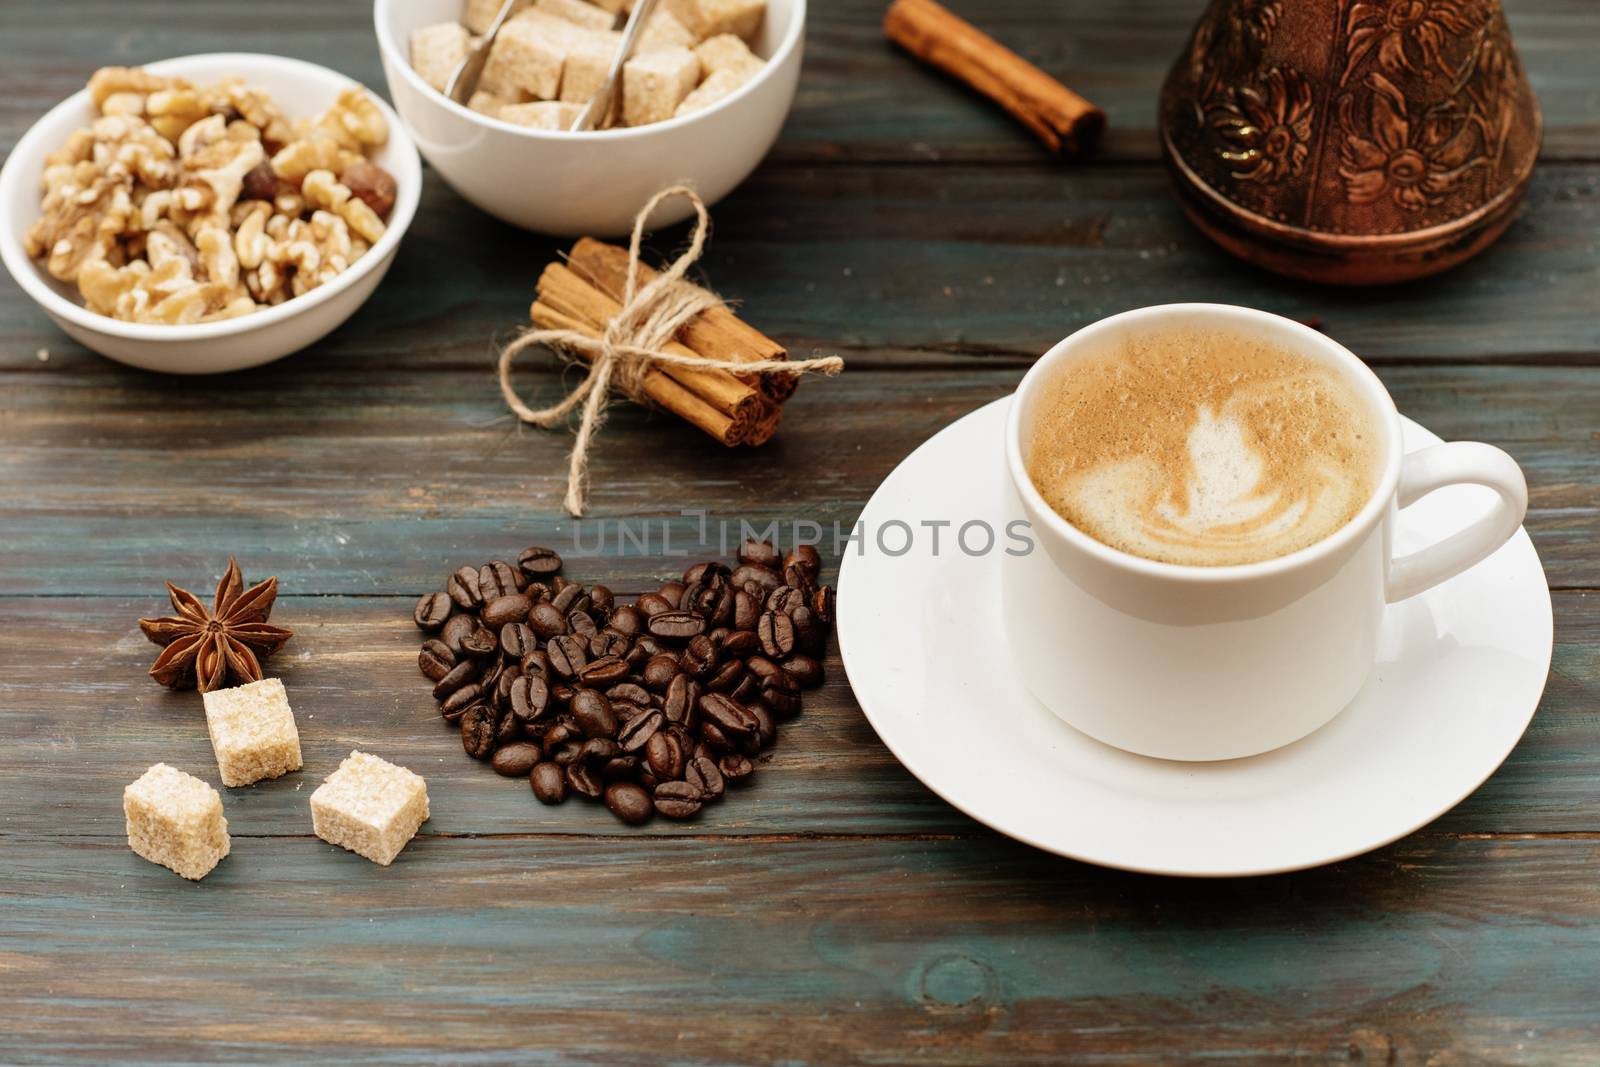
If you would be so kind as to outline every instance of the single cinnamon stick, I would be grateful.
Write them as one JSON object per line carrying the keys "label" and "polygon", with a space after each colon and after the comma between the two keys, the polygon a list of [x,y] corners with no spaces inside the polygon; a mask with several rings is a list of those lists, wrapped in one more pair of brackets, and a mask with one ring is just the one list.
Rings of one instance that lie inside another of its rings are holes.
{"label": "single cinnamon stick", "polygon": [[1034,132],[1051,150],[1070,157],[1091,148],[1105,126],[1105,115],[1100,109],[933,0],[894,0],[885,16],[884,29],[889,38],[917,58],[948,73],[992,99]]}
{"label": "single cinnamon stick", "polygon": [[[713,307],[695,316],[679,330],[678,340],[703,357],[744,361],[785,360],[789,357],[784,347],[745,322],[726,307]],[[629,255],[627,250],[586,236],[574,245],[568,257],[568,266],[615,301],[621,301],[627,278]],[[797,386],[797,376],[778,372],[759,375],[737,375],[743,382],[758,384],[763,395],[780,403],[792,396]],[[646,284],[658,276],[658,271],[640,262],[639,284]]]}
{"label": "single cinnamon stick", "polygon": [[[672,364],[659,364],[661,372],[692,392],[716,409],[731,418],[741,433],[751,425],[761,410],[761,397],[755,388],[740,381],[730,372],[714,368],[701,369]],[[600,330],[621,312],[621,304],[591,285],[575,272],[559,263],[548,264],[538,282],[539,299],[552,308]],[[676,341],[667,341],[663,350],[696,360],[704,357]]]}
{"label": "single cinnamon stick", "polygon": [[778,402],[768,401],[762,413],[755,419],[746,435],[743,443],[755,446],[763,445],[774,436],[781,422],[782,408]]}
{"label": "single cinnamon stick", "polygon": [[[719,411],[693,392],[653,367],[642,377],[641,388],[651,402],[690,423],[725,445],[731,446],[740,444],[747,431],[741,431],[729,416]],[[543,329],[573,330],[598,339],[601,333],[591,324],[563,313],[537,300],[530,309],[530,318],[536,328]],[[588,353],[578,350],[577,355],[589,359]]]}

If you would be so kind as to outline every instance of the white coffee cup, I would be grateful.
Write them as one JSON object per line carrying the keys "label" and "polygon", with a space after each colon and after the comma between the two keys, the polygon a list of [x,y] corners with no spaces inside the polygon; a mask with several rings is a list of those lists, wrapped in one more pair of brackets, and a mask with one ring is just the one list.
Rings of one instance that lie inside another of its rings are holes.
{"label": "white coffee cup", "polygon": [[[1273,314],[1227,305],[1175,304],[1138,309],[1102,320],[1071,335],[1041,357],[1019,385],[1006,421],[1005,460],[1011,488],[1037,542],[1032,553],[1002,557],[1003,614],[1016,669],[1029,690],[1059,718],[1102,742],[1143,755],[1178,760],[1220,760],[1254,755],[1292,743],[1327,723],[1356,696],[1371,672],[1384,605],[1421,593],[1485,559],[1517,532],[1526,510],[1526,482],[1516,463],[1501,450],[1479,443],[1446,443],[1403,455],[1400,416],[1379,379],[1349,351],[1317,331]],[[1383,438],[1381,472],[1372,496],[1355,517],[1325,539],[1291,554],[1250,564],[1208,567],[1158,562],[1119,551],[1076,529],[1050,507],[1033,484],[1023,460],[1042,388],[1071,359],[1112,337],[1211,327],[1256,337],[1339,369],[1369,404]],[[1488,514],[1431,547],[1396,558],[1392,548],[1402,509],[1436,489],[1455,484],[1486,485],[1500,497]]]}

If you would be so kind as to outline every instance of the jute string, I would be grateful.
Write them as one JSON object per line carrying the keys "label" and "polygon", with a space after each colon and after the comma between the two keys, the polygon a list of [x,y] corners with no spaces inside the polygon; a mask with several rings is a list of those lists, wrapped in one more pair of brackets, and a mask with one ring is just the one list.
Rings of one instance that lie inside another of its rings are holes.
{"label": "jute string", "polygon": [[[703,252],[710,221],[705,204],[693,190],[680,184],[657,193],[636,216],[629,248],[629,263],[620,310],[598,338],[569,329],[526,329],[500,352],[497,378],[506,403],[522,421],[548,429],[561,425],[580,404],[582,412],[570,459],[564,507],[574,516],[582,516],[587,503],[589,450],[600,427],[613,388],[641,405],[651,406],[643,388],[645,377],[654,366],[669,365],[722,370],[743,374],[782,373],[797,375],[814,372],[832,376],[844,368],[844,360],[835,356],[802,360],[725,360],[684,356],[663,349],[690,318],[723,302],[717,295],[683,278]],[[520,354],[534,347],[548,347],[587,355],[588,373],[565,397],[539,410],[525,404],[511,386],[512,365]],[[661,201],[678,196],[691,202],[697,220],[688,249],[642,289],[638,284],[643,230],[648,218]]]}

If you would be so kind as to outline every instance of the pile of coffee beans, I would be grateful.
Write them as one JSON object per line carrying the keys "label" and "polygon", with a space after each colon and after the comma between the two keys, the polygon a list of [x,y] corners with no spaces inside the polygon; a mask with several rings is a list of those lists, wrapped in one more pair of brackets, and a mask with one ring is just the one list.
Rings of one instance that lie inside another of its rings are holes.
{"label": "pile of coffee beans", "polygon": [[539,801],[557,805],[573,794],[602,803],[624,823],[641,824],[656,815],[685,820],[724,795],[728,783],[750,777],[761,754],[777,741],[777,723],[801,712],[801,691],[823,682],[822,658],[834,614],[834,590],[819,583],[820,559],[814,547],[803,544],[784,557],[770,542],[745,541],[734,568],[705,561],[625,605],[604,585],[584,586],[561,577],[562,557],[546,547],[529,547],[514,564],[502,560],[460,568],[448,577],[444,590],[421,597],[413,619],[427,634],[418,658],[445,721],[458,727],[465,751],[507,777],[526,777]]}

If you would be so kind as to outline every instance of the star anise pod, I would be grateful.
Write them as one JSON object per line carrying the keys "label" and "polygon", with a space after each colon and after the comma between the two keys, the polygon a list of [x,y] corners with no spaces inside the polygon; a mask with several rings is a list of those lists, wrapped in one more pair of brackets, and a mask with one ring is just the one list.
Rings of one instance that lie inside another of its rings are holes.
{"label": "star anise pod", "polygon": [[166,585],[176,615],[138,620],[143,633],[154,643],[165,646],[148,673],[160,684],[176,689],[197,687],[202,693],[232,685],[262,680],[261,661],[277,651],[293,635],[291,630],[267,624],[275,600],[277,579],[273,576],[246,590],[237,561],[230,557],[228,568],[220,580],[209,611],[195,595],[167,581]]}

